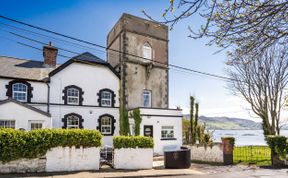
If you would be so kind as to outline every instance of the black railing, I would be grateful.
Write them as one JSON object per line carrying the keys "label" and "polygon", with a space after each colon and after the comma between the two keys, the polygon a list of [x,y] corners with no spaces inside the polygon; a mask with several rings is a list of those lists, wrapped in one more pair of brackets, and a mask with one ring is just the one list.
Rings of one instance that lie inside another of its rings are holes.
{"label": "black railing", "polygon": [[233,156],[233,160],[234,164],[242,163],[244,164],[248,164],[267,165],[271,165],[271,149],[267,146],[256,146],[252,145],[254,146],[238,146],[234,147]]}

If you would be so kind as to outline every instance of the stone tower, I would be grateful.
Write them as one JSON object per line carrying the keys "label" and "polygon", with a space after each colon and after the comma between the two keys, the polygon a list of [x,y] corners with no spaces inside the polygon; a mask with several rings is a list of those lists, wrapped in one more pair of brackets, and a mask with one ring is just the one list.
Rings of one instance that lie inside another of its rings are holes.
{"label": "stone tower", "polygon": [[[121,17],[109,33],[107,37],[107,47],[112,50],[107,50],[107,57],[108,61],[120,74],[121,79],[120,82],[120,95],[124,100],[127,109],[139,107],[168,108],[168,66],[167,68],[168,60],[168,27],[164,25],[127,14],[123,14]],[[115,52],[117,51],[121,51],[123,53]]]}

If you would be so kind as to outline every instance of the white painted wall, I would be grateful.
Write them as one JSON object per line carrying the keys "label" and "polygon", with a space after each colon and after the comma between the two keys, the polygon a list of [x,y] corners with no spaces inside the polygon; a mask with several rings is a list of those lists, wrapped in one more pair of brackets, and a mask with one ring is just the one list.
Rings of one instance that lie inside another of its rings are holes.
{"label": "white painted wall", "polygon": [[100,148],[96,147],[86,148],[81,147],[76,149],[75,147],[55,147],[57,148],[53,148],[46,153],[46,172],[69,171],[91,170],[99,170],[100,158]]}
{"label": "white painted wall", "polygon": [[[163,155],[166,148],[174,148],[179,149],[182,145],[182,114],[181,110],[158,109],[145,109],[141,108],[140,110],[140,114],[143,115],[141,124],[140,129],[140,134],[144,136],[144,125],[153,125],[153,131],[154,149],[154,153],[157,154]],[[161,140],[161,127],[163,126],[174,126],[174,136],[177,140]]]}
{"label": "white painted wall", "polygon": [[100,65],[89,65],[77,63],[72,63],[67,67],[53,76],[52,75],[50,84],[51,88],[51,94],[50,103],[65,103],[62,99],[63,93],[63,89],[67,86],[71,85],[75,85],[81,88],[84,92],[84,98],[83,105],[94,105],[98,106],[98,98],[97,94],[101,89],[108,88],[113,91],[116,95],[115,100],[116,101],[115,106],[119,106],[118,96],[119,88],[119,78],[108,68],[104,66]]}
{"label": "white painted wall", "polygon": [[[115,136],[119,135],[119,109],[117,108],[92,107],[71,106],[59,105],[58,105],[51,105],[50,108],[51,116],[52,118],[53,128],[62,128],[63,125],[62,118],[64,118],[64,115],[74,112],[82,116],[83,120],[84,118],[83,125],[84,129],[96,129],[98,125],[98,120],[101,115],[105,114],[109,114],[113,116],[116,121],[114,125],[115,125],[114,137]],[[102,143],[103,145],[107,145],[112,146],[113,144],[112,136],[103,136]],[[41,105],[32,105],[38,108],[45,108],[45,106]]]}
{"label": "white painted wall", "polygon": [[135,169],[152,169],[153,165],[153,149],[146,149],[136,148],[138,149],[130,148],[124,148],[120,149],[114,149],[114,168],[117,169],[130,169],[128,170]]}
{"label": "white painted wall", "polygon": [[197,161],[208,162],[222,163],[224,162],[223,153],[223,147],[221,143],[217,144],[213,144],[213,146],[209,146],[199,145],[189,146],[189,147],[191,150],[191,160]]}
{"label": "white painted wall", "polygon": [[43,129],[44,128],[51,128],[51,119],[50,117],[39,113],[25,107],[13,102],[6,102],[8,103],[1,104],[0,107],[0,120],[15,120],[15,127],[16,129],[23,128],[26,130],[30,130],[29,122],[32,121],[37,121],[42,122]]}
{"label": "white painted wall", "polygon": [[[38,82],[28,81],[26,82],[30,83],[33,88],[32,93],[33,97],[31,98],[31,102],[43,103],[47,103],[47,95],[48,89],[46,84],[42,82]],[[10,81],[12,81],[15,79],[4,79],[0,78],[0,100],[4,100],[9,98],[6,95],[7,90],[6,85],[8,85]]]}

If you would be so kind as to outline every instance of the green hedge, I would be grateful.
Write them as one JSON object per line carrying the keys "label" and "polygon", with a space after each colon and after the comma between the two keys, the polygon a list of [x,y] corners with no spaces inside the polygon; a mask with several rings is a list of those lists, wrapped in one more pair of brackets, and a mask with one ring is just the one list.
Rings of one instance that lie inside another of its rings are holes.
{"label": "green hedge", "polygon": [[89,147],[97,147],[101,146],[101,142],[102,136],[99,131],[95,130],[71,129],[68,130],[64,129],[47,129],[28,131],[29,132],[12,129],[0,129],[0,161],[6,162],[22,158],[34,158],[39,157],[45,155],[48,150],[54,147],[63,146],[61,147],[69,146],[69,147],[73,146],[80,147],[78,146]]}
{"label": "green hedge", "polygon": [[113,142],[114,148],[118,149],[123,148],[153,148],[154,144],[153,142],[153,138],[149,137],[139,136],[117,136],[113,137]]}
{"label": "green hedge", "polygon": [[288,142],[287,137],[283,136],[268,136],[265,138],[267,143],[271,149],[271,150],[273,154],[277,154],[281,157],[279,158],[285,159],[286,157],[287,152],[288,154]]}

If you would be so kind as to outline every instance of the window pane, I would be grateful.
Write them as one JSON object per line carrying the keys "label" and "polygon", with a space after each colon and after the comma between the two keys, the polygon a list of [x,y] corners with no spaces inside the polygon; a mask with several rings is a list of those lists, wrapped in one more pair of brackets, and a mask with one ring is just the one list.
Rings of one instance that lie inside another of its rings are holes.
{"label": "window pane", "polygon": [[112,119],[111,118],[107,116],[103,116],[101,119],[101,133],[106,134],[110,134],[112,133],[111,129],[112,121],[111,123]]}
{"label": "window pane", "polygon": [[162,138],[174,138],[174,127],[172,126],[162,126],[161,135]]}
{"label": "window pane", "polygon": [[79,104],[79,90],[75,88],[70,88],[68,89],[67,90],[67,103],[70,104]]}
{"label": "window pane", "polygon": [[145,43],[143,46],[143,57],[147,59],[152,59],[152,49],[148,43]]}
{"label": "window pane", "polygon": [[79,128],[79,117],[78,117],[74,115],[71,115],[67,117],[67,126],[68,130],[70,128]]}
{"label": "window pane", "polygon": [[108,91],[102,91],[101,94],[101,106],[111,106],[112,100],[112,93]]}
{"label": "window pane", "polygon": [[11,120],[1,120],[0,123],[0,128],[15,128],[15,121]]}
{"label": "window pane", "polygon": [[26,102],[27,100],[27,86],[24,84],[20,83],[16,83],[12,85],[12,98],[18,101]]}
{"label": "window pane", "polygon": [[143,106],[146,107],[151,107],[151,91],[145,90],[143,92]]}
{"label": "window pane", "polygon": [[42,129],[42,123],[31,123],[31,130],[40,129]]}

